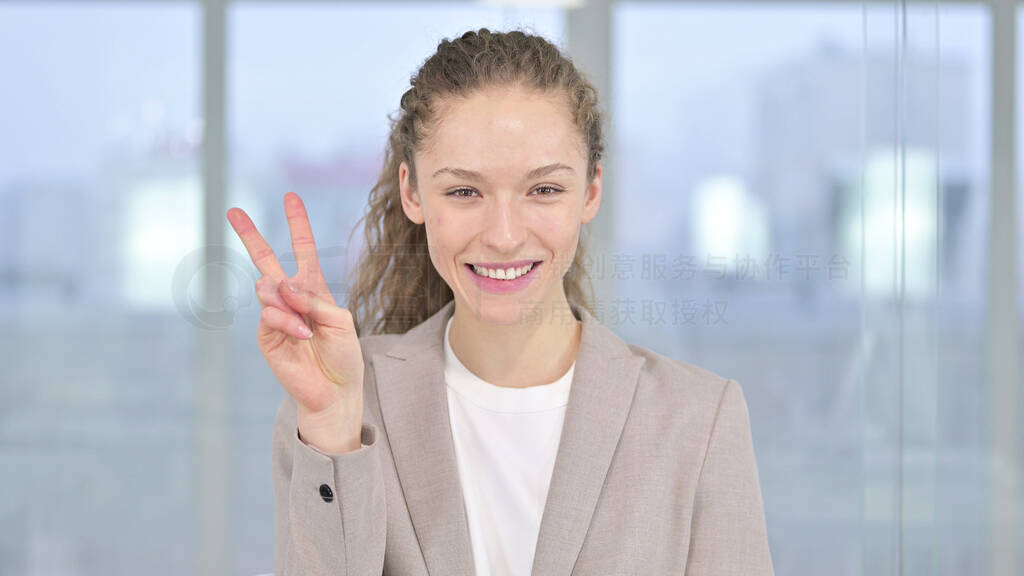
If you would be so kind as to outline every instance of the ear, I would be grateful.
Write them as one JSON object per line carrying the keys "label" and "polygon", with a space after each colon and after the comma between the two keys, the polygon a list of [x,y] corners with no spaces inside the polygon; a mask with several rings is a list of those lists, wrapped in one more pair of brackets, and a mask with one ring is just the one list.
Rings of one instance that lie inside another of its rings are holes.
{"label": "ear", "polygon": [[410,181],[410,168],[404,160],[400,165],[399,170],[399,178],[400,194],[403,210],[408,218],[413,222],[417,224],[423,224],[425,220],[420,195]]}
{"label": "ear", "polygon": [[596,217],[600,206],[602,193],[602,179],[603,169],[602,164],[598,162],[595,168],[595,177],[589,184],[587,188],[582,219],[582,223],[588,223]]}

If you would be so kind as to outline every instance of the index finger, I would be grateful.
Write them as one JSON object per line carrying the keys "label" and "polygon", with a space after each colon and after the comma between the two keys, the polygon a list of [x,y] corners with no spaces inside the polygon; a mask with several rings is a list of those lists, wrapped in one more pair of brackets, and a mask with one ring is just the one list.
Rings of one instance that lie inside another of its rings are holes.
{"label": "index finger", "polygon": [[285,210],[291,233],[292,244],[296,259],[299,276],[314,277],[321,274],[316,245],[306,209],[300,197],[295,192],[288,192],[285,196]]}
{"label": "index finger", "polygon": [[286,279],[287,275],[275,255],[272,249],[260,234],[247,214],[241,208],[233,207],[226,212],[228,219],[236,233],[242,241],[253,262],[263,275],[277,279]]}

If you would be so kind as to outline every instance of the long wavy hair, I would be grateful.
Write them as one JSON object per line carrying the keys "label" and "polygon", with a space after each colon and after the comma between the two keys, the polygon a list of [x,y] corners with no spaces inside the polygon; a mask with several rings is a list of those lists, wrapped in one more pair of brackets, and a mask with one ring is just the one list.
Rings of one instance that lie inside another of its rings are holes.
{"label": "long wavy hair", "polygon": [[[516,29],[502,33],[483,28],[466,32],[454,40],[444,39],[410,79],[411,86],[402,96],[397,116],[389,115],[390,131],[381,174],[369,194],[368,208],[359,222],[365,222],[365,246],[354,269],[356,274],[346,307],[350,310],[359,335],[402,333],[422,322],[454,298],[453,292],[431,263],[424,224],[411,222],[402,209],[399,185],[399,166],[404,160],[410,168],[410,181],[417,182],[414,152],[421,150],[444,109],[445,99],[453,96],[464,98],[484,88],[509,86],[530,88],[540,93],[567,96],[574,121],[587,153],[587,186],[592,183],[604,151],[603,114],[599,111],[597,90],[567,56],[546,38]],[[583,225],[573,261],[562,280],[568,303],[593,313],[593,283],[584,265],[589,228]]]}

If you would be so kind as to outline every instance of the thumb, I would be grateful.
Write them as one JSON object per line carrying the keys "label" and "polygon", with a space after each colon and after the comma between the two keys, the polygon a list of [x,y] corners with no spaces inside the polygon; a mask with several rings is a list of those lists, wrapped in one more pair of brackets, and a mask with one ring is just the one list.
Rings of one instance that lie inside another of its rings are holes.
{"label": "thumb", "polygon": [[309,318],[316,324],[341,330],[354,331],[354,325],[349,311],[336,305],[332,299],[327,299],[316,293],[297,287],[285,278],[279,285],[278,290],[287,304],[298,313]]}

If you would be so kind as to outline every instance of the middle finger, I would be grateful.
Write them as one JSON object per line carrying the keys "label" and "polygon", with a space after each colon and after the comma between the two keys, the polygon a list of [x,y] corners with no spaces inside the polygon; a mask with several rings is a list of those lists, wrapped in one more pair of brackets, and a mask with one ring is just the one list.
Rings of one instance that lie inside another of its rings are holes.
{"label": "middle finger", "polygon": [[235,231],[242,241],[253,262],[262,274],[279,280],[287,277],[285,272],[272,249],[258,231],[248,215],[241,208],[232,208],[227,213],[228,219]]}

